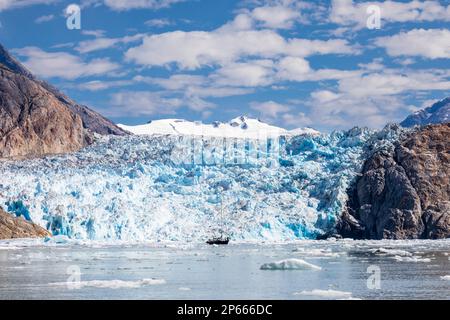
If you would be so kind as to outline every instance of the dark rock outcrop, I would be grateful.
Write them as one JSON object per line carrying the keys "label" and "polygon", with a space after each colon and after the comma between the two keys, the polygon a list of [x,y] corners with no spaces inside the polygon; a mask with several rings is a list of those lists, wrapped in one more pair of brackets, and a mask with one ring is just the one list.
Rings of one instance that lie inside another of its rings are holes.
{"label": "dark rock outcrop", "polygon": [[50,236],[50,233],[46,230],[37,225],[22,218],[18,218],[4,211],[0,207],[0,239],[28,238],[41,238],[45,237]]}
{"label": "dark rock outcrop", "polygon": [[346,209],[337,225],[337,232],[345,237],[376,239],[413,239],[420,238],[433,239],[450,237],[450,123],[437,125],[430,125],[411,132],[397,143],[392,151],[382,150],[376,151],[366,160],[361,175],[349,192],[349,201]]}
{"label": "dark rock outcrop", "polygon": [[401,126],[406,127],[412,127],[416,125],[424,125],[431,124],[446,123],[450,122],[450,97],[449,97],[437,102],[429,107],[414,113],[409,116],[403,121],[400,124]]}
{"label": "dark rock outcrop", "polygon": [[92,133],[123,135],[127,133],[99,114],[84,106],[78,105],[49,84],[37,79],[23,66],[15,59],[0,45],[0,158],[10,157],[37,156],[46,154],[72,152],[77,150],[92,141]]}

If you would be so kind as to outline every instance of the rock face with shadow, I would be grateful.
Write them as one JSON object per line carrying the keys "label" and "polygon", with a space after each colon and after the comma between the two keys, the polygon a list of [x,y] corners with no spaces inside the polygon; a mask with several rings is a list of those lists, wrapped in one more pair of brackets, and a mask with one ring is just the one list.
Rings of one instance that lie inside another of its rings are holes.
{"label": "rock face with shadow", "polygon": [[49,232],[39,226],[20,217],[15,217],[11,214],[7,213],[0,208],[0,239],[28,238],[41,238],[45,237],[50,236]]}
{"label": "rock face with shadow", "polygon": [[0,45],[0,158],[33,157],[49,154],[74,152],[93,141],[93,133],[123,135],[127,133],[99,114],[89,108],[77,104],[49,84],[36,78]]}
{"label": "rock face with shadow", "polygon": [[450,237],[450,123],[430,125],[414,130],[397,142],[392,150],[380,150],[373,153],[365,162],[361,175],[349,191],[349,200],[346,209],[337,225],[337,232],[344,237],[374,239],[437,239]]}

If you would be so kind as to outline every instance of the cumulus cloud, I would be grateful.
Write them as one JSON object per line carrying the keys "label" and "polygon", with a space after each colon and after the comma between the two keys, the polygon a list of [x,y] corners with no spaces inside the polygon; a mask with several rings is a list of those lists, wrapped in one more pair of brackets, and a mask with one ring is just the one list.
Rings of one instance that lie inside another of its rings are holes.
{"label": "cumulus cloud", "polygon": [[251,109],[259,112],[262,116],[262,118],[267,119],[274,119],[278,118],[279,114],[283,114],[288,112],[289,110],[290,112],[290,107],[286,105],[282,104],[272,101],[267,101],[263,102],[252,102],[250,103],[250,107]]}
{"label": "cumulus cloud", "polygon": [[64,52],[48,52],[36,47],[24,47],[13,51],[26,59],[23,62],[31,71],[39,76],[46,78],[56,77],[66,79],[72,80],[77,78],[98,75],[103,75],[119,69],[119,65],[106,58],[100,59],[95,59],[88,61],[83,61],[80,57]]}
{"label": "cumulus cloud", "polygon": [[379,128],[385,125],[387,121],[399,121],[408,113],[417,108],[405,102],[406,94],[413,93],[435,91],[450,91],[450,72],[446,70],[402,70],[390,69],[386,68],[382,70],[372,71],[364,70],[359,73],[355,73],[351,76],[339,80],[336,90],[319,89],[312,92],[309,99],[302,104],[308,108],[307,114],[317,128],[337,128],[344,129],[353,126],[367,126],[373,128]]}
{"label": "cumulus cloud", "polygon": [[220,85],[237,86],[250,87],[267,86],[274,82],[273,60],[253,60],[248,62],[238,63],[232,63],[218,69],[211,77],[215,83]]}
{"label": "cumulus cloud", "polygon": [[256,21],[261,23],[263,27],[274,29],[288,29],[292,28],[296,20],[300,19],[300,14],[299,10],[285,6],[277,5],[279,6],[268,6],[258,7],[254,9],[251,13],[251,17]]}
{"label": "cumulus cloud", "polygon": [[332,53],[347,54],[355,54],[359,51],[350,45],[346,40],[336,39],[327,40],[285,39],[277,33],[271,30],[247,30],[230,32],[229,29],[221,29],[210,32],[198,31],[189,32],[177,31],[148,36],[144,37],[142,45],[129,49],[125,55],[128,60],[145,66],[163,66],[175,63],[182,69],[197,69],[204,66],[223,65],[248,57],[273,58],[280,55],[305,56],[316,54],[328,54]]}
{"label": "cumulus cloud", "polygon": [[[142,34],[138,34],[131,36],[127,36],[119,38],[107,38],[101,36],[91,40],[87,40],[79,42],[78,46],[75,48],[78,52],[83,53],[87,53],[95,51],[107,49],[116,46],[120,44],[127,44],[135,42],[140,40],[145,36]],[[90,32],[90,34],[95,36],[96,34],[101,35],[100,33],[96,32]]]}
{"label": "cumulus cloud", "polygon": [[447,6],[441,5],[439,1],[431,0],[422,1],[418,0],[402,2],[398,1],[368,1],[355,3],[351,0],[333,0],[329,20],[340,25],[349,26],[359,29],[365,28],[368,16],[366,9],[370,5],[376,5],[380,7],[381,11],[381,16],[383,23],[405,22],[444,21],[450,21],[450,5]]}
{"label": "cumulus cloud", "polygon": [[110,116],[121,116],[125,115],[134,116],[169,115],[172,115],[176,113],[175,111],[183,105],[182,100],[177,98],[165,98],[159,92],[136,91],[127,91],[123,92],[119,92],[112,95],[110,102],[111,107],[107,110],[105,110],[105,113]]}
{"label": "cumulus cloud", "polygon": [[181,95],[177,96],[172,95],[168,96],[167,92],[132,91],[121,91],[123,92],[114,93],[111,97],[108,109],[103,112],[107,115],[115,117],[124,115],[133,117],[142,116],[167,115],[172,115],[176,114],[177,110],[183,107],[186,107],[194,111],[203,112],[216,106],[212,103],[208,102],[197,96],[185,96]]}
{"label": "cumulus cloud", "polygon": [[177,3],[187,1],[185,0],[84,0],[80,3],[84,6],[90,6],[94,5],[94,6],[102,4],[108,7],[113,10],[118,11],[125,11],[135,9],[149,9],[156,10],[169,7]]}
{"label": "cumulus cloud", "polygon": [[409,31],[400,33],[392,36],[380,37],[375,40],[375,44],[386,49],[387,53],[391,56],[418,56],[429,59],[446,58],[450,58],[450,30],[446,29],[414,29]]}
{"label": "cumulus cloud", "polygon": [[57,2],[60,0],[0,0],[0,11],[11,9],[19,8],[33,5],[42,4],[52,4]]}

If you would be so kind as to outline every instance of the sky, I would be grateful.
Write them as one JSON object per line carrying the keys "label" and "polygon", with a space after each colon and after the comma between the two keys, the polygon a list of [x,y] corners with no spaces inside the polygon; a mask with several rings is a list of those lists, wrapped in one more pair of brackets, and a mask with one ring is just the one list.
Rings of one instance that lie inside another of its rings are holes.
{"label": "sky", "polygon": [[[37,76],[53,84],[78,102],[87,105],[118,123],[133,125],[164,118],[180,118],[205,122],[226,121],[241,115],[247,115],[284,128],[311,127],[323,131],[346,129],[356,126],[380,128],[389,122],[400,121],[412,112],[450,95],[450,0],[378,1],[324,0],[308,1],[282,0],[101,0],[0,0],[0,43],[8,49]],[[80,12],[66,12],[70,4],[78,5]]]}

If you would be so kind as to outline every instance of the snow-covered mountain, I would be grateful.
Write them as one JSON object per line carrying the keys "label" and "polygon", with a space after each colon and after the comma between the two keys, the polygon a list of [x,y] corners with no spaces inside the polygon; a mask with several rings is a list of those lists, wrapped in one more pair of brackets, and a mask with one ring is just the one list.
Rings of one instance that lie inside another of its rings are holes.
{"label": "snow-covered mountain", "polygon": [[210,124],[205,124],[201,122],[193,122],[181,119],[171,119],[155,120],[143,125],[129,126],[121,124],[117,125],[121,128],[137,135],[187,135],[213,137],[220,137],[257,139],[267,137],[277,137],[283,135],[289,136],[306,134],[317,135],[320,133],[312,128],[301,128],[290,131],[279,127],[273,126],[256,119],[249,118],[244,116],[240,116],[225,123],[216,121]]}
{"label": "snow-covered mountain", "polygon": [[450,121],[450,96],[444,99],[437,102],[431,106],[416,112],[407,117],[401,124],[404,127],[412,127],[416,125],[421,125],[442,123],[446,123]]}

